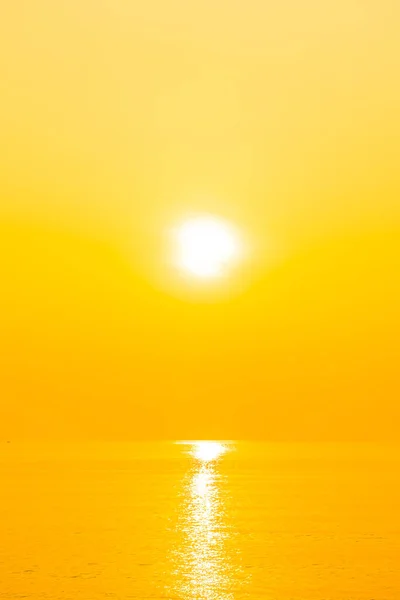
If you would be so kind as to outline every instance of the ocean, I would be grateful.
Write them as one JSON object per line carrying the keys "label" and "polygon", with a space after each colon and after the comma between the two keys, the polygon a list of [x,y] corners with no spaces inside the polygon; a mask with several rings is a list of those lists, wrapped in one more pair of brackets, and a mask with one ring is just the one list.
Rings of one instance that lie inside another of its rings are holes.
{"label": "ocean", "polygon": [[24,443],[13,441],[0,443],[0,600],[142,600],[147,599],[196,600],[400,600],[400,446],[380,444],[328,444],[219,442],[99,443]]}

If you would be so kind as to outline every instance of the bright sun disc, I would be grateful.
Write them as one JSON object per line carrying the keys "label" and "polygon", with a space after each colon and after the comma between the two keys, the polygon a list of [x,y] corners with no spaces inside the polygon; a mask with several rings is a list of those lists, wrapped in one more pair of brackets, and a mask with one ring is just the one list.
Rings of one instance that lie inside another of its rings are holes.
{"label": "bright sun disc", "polygon": [[192,453],[194,457],[201,461],[206,462],[212,461],[217,459],[227,451],[226,446],[218,442],[206,441],[200,441],[195,443]]}
{"label": "bright sun disc", "polygon": [[232,227],[220,219],[213,217],[198,217],[187,221],[177,230],[178,258],[179,267],[197,277],[204,278],[211,278],[221,276],[237,257],[240,249],[239,241]]}

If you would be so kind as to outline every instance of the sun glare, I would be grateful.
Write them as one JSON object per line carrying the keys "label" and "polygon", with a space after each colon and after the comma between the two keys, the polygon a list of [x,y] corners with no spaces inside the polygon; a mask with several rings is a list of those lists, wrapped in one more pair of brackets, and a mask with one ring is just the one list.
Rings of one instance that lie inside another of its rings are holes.
{"label": "sun glare", "polygon": [[218,442],[206,441],[201,441],[194,443],[194,445],[192,453],[194,457],[201,461],[206,462],[218,459],[222,455],[227,451],[226,446]]}
{"label": "sun glare", "polygon": [[240,245],[238,238],[234,230],[229,224],[218,218],[208,216],[194,218],[183,223],[177,231],[178,261],[179,267],[197,278],[214,278],[222,275],[239,255]]}

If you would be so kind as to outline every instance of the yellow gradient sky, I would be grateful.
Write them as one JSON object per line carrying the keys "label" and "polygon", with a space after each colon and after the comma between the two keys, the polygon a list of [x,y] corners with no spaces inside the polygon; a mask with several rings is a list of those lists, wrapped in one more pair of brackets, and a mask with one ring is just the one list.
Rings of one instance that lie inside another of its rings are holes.
{"label": "yellow gradient sky", "polygon": [[[265,1],[183,0],[135,2],[131,0],[70,0],[66,2],[13,0],[0,7],[0,288],[0,437],[162,438],[391,439],[397,437],[400,412],[400,76],[400,4],[392,0]],[[241,229],[250,249],[246,261],[230,281],[209,287],[178,279],[169,266],[167,231],[187,215],[205,212],[221,216]]]}

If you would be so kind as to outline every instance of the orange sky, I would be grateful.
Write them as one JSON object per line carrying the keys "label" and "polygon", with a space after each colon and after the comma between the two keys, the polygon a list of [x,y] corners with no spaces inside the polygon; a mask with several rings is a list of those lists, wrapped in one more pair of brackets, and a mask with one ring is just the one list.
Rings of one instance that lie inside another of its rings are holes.
{"label": "orange sky", "polygon": [[[14,0],[0,8],[0,155],[1,389],[0,437],[175,438],[351,439],[396,437],[399,416],[400,296],[400,110],[400,5],[392,1],[264,2],[184,1],[74,0],[67,2]],[[250,254],[239,272],[216,290],[177,280],[168,263],[167,230],[193,211],[219,214],[243,230]]]}

